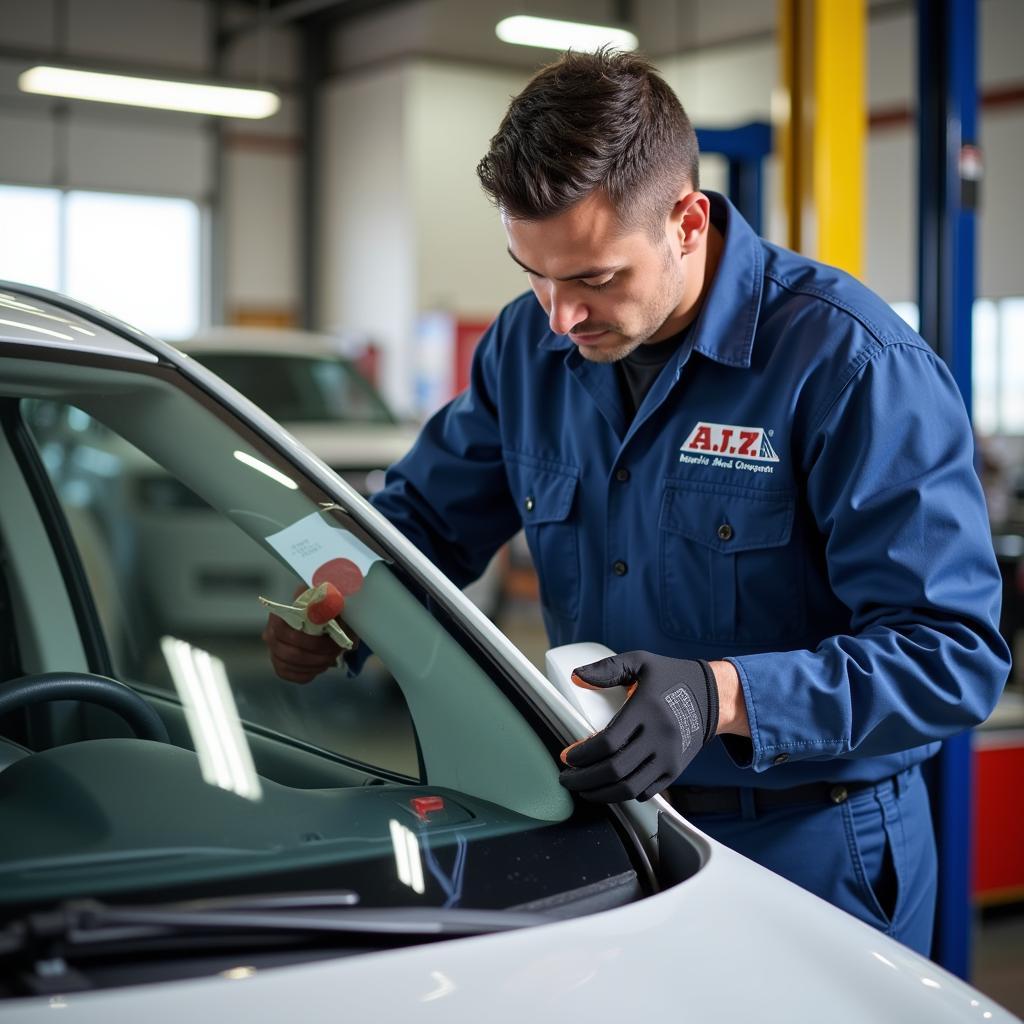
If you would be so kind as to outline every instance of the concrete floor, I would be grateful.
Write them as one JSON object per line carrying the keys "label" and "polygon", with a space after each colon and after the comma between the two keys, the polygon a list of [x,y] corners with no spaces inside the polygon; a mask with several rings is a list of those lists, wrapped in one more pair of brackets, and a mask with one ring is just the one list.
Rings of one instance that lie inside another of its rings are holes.
{"label": "concrete floor", "polygon": [[972,984],[977,988],[1017,1015],[1024,1017],[1024,903],[1011,906],[990,909],[979,915],[976,927],[973,946]]}

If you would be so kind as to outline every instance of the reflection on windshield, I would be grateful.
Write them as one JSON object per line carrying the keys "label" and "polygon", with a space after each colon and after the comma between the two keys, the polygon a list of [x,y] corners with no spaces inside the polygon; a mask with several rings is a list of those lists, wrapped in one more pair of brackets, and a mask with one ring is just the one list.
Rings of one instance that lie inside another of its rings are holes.
{"label": "reflection on windshield", "polygon": [[223,661],[181,640],[166,636],[161,639],[161,648],[180,699],[195,747],[204,781],[251,800],[260,800],[262,792],[251,754],[234,701]]}
{"label": "reflection on windshield", "polygon": [[418,839],[414,833],[395,819],[390,819],[389,828],[393,848],[398,880],[418,894],[426,892]]}

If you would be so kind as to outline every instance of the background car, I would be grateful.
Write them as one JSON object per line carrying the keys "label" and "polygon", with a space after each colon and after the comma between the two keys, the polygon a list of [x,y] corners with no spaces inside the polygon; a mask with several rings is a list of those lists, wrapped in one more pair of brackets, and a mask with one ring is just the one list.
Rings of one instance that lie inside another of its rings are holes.
{"label": "background car", "polygon": [[404,455],[415,441],[416,426],[400,422],[376,389],[351,360],[340,354],[337,338],[300,330],[248,327],[212,327],[175,346],[200,362],[270,415],[365,497],[383,486],[385,469]]}
{"label": "background car", "polygon": [[[59,296],[6,284],[0,355],[0,891],[0,1005],[5,1021],[51,1020],[54,1009],[71,1009],[82,1021],[338,1020],[506,1020],[681,1015],[700,1020],[1007,1021],[1012,1018],[982,995],[919,956],[699,833],[663,800],[589,805],[558,785],[558,752],[591,726],[465,596],[354,491],[264,414],[192,360]],[[223,526],[243,534],[258,558],[306,584],[325,574],[346,592],[345,620],[388,673],[389,684],[340,670],[302,688],[274,680],[252,650],[217,654],[159,621],[140,621],[89,508],[61,493],[58,449],[46,456],[35,422],[74,424],[78,410],[199,497]],[[274,720],[261,694],[300,695]]]}

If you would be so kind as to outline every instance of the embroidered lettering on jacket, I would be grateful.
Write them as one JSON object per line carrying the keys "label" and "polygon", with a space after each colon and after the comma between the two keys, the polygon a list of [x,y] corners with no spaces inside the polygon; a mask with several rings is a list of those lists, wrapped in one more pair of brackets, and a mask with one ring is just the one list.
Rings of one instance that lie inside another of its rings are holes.
{"label": "embroidered lettering on jacket", "polygon": [[779,457],[768,438],[773,432],[757,427],[720,424],[701,421],[697,423],[680,449],[680,461],[714,466],[719,468],[744,469],[770,473],[774,469],[771,465],[751,466],[735,460],[750,460],[761,463],[778,463]]}

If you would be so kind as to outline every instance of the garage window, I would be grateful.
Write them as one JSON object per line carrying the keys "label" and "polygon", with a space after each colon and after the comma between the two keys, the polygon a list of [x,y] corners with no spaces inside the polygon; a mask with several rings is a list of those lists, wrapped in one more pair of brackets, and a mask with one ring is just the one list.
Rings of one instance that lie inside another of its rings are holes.
{"label": "garage window", "polygon": [[184,198],[0,185],[0,278],[58,290],[104,310],[154,336],[176,341],[195,333],[200,324],[202,301],[202,218],[199,204]]}

